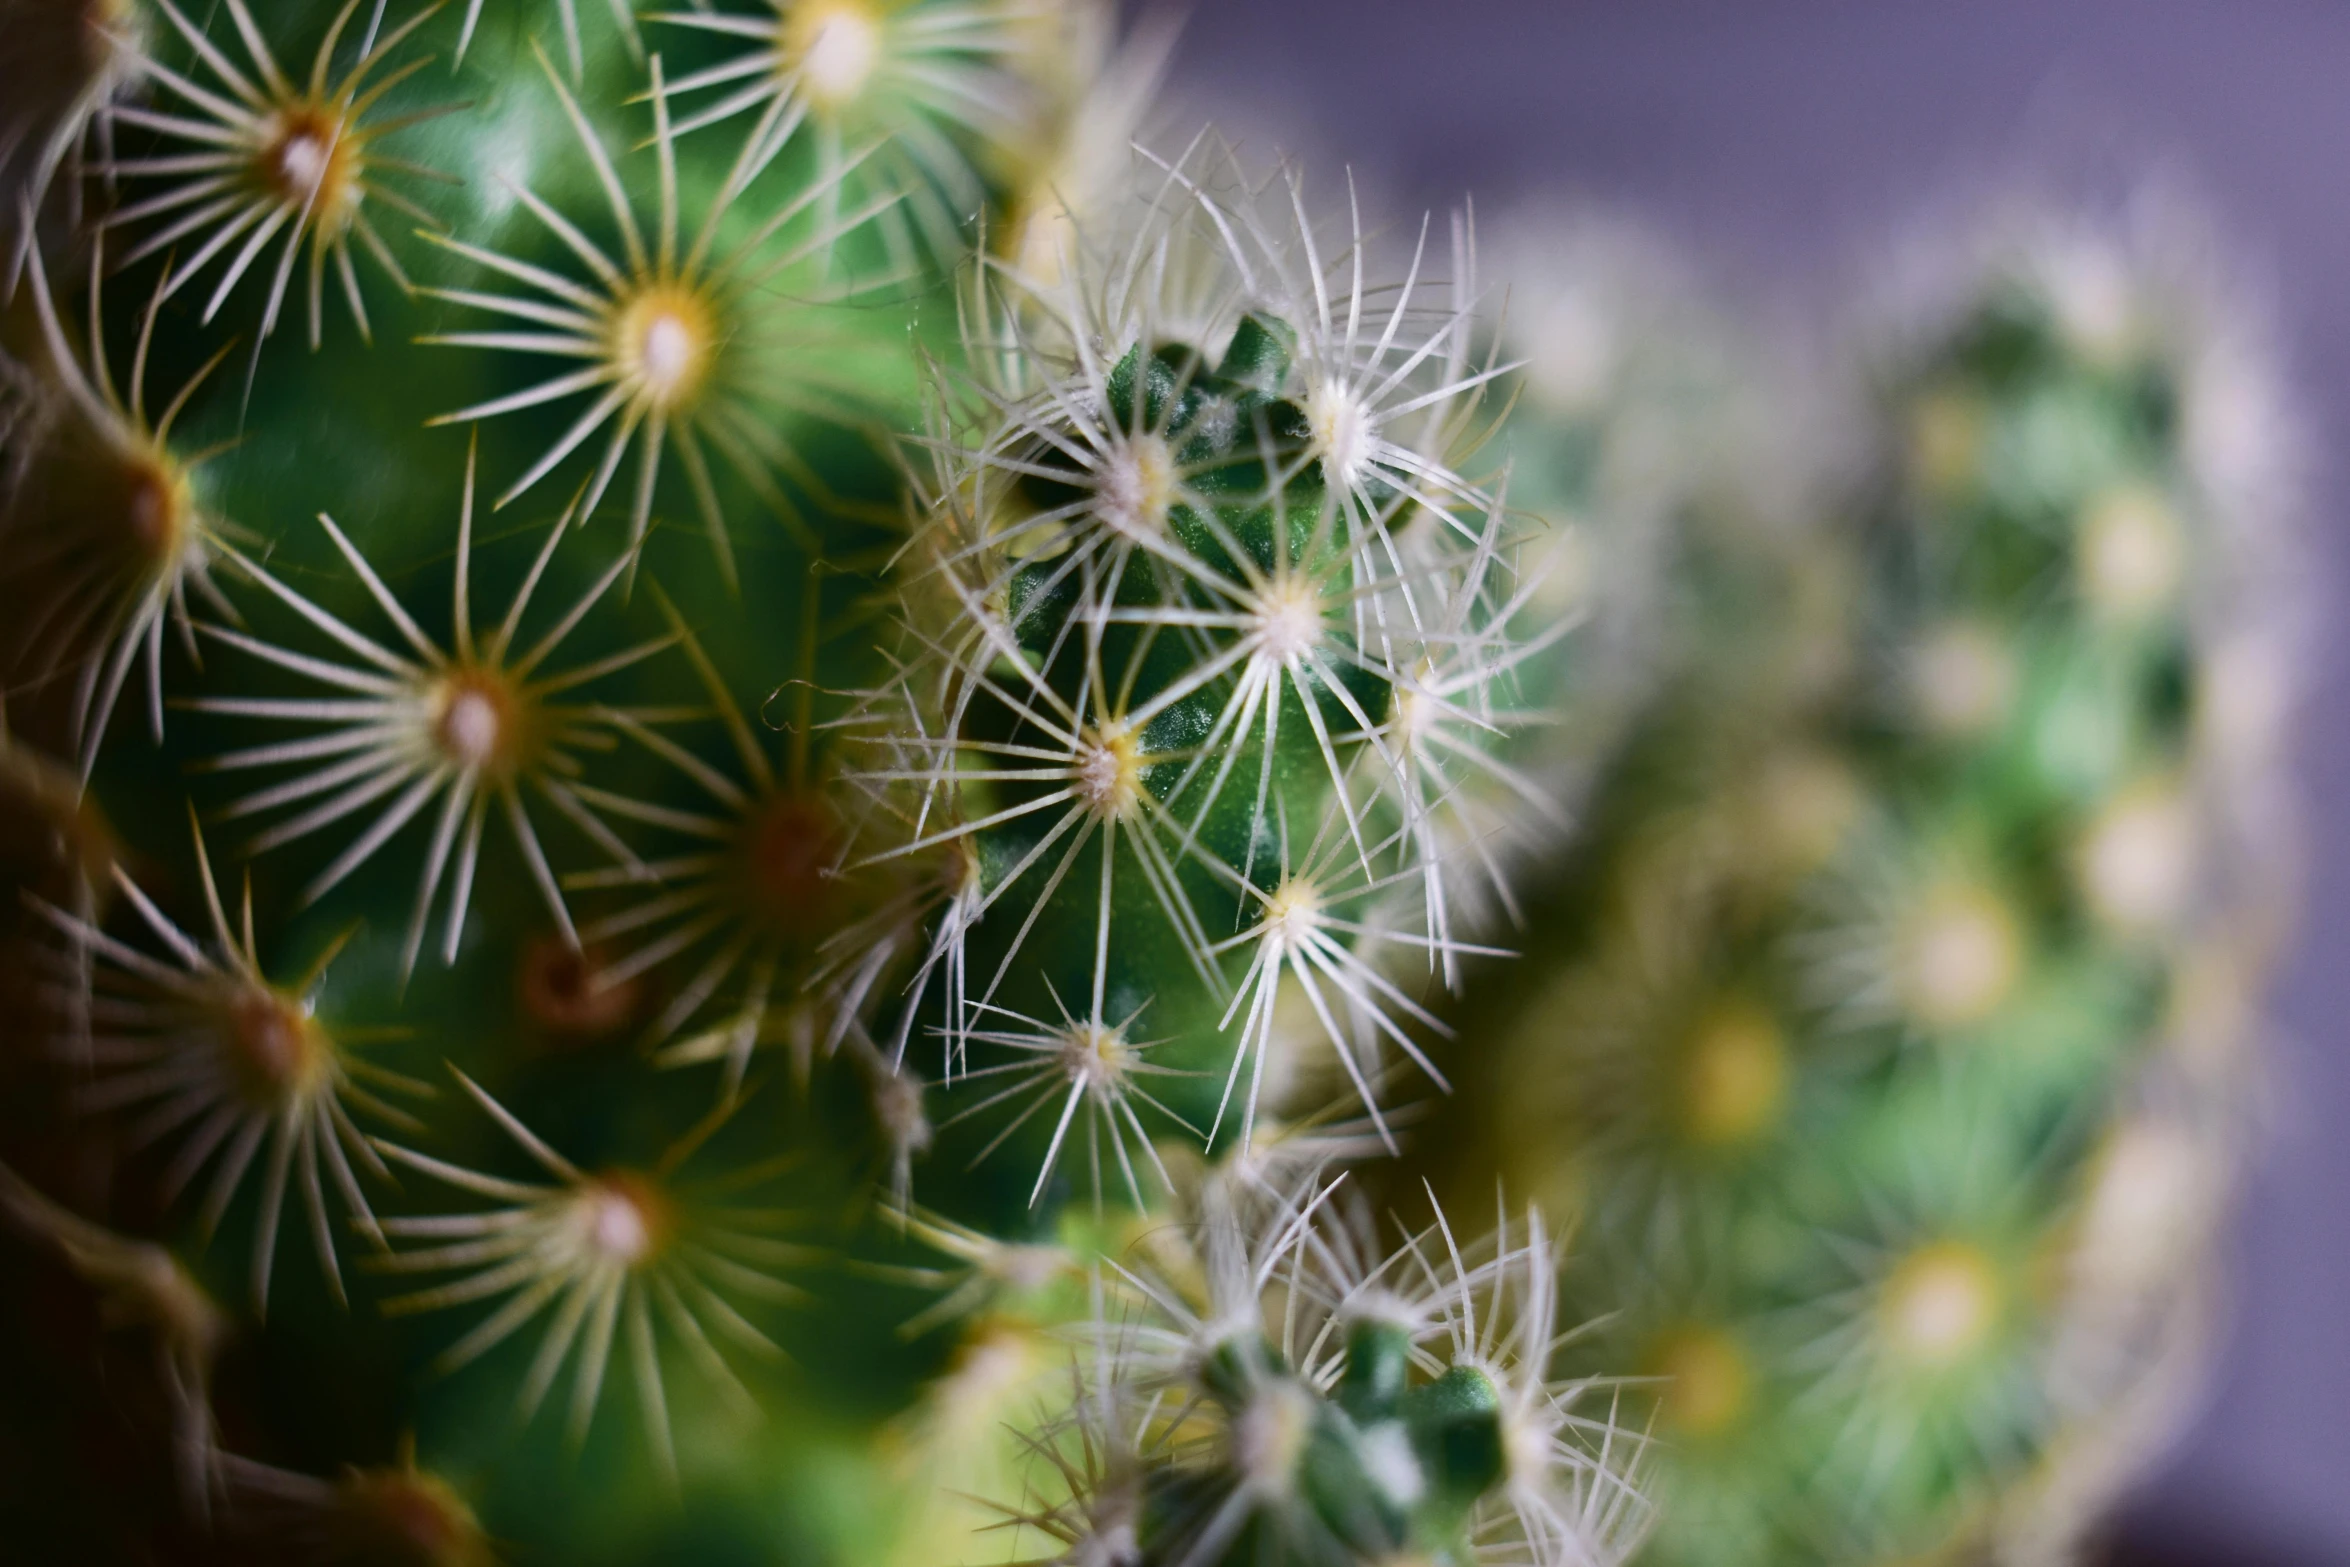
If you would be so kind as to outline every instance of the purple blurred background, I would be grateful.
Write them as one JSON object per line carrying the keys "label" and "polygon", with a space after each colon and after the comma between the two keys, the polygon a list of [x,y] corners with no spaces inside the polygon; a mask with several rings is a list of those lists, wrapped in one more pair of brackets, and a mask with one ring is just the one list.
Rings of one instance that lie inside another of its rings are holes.
{"label": "purple blurred background", "polygon": [[[2350,424],[2350,4],[2319,0],[1189,0],[1174,85],[1186,106],[1231,109],[1238,129],[1294,138],[1303,153],[1355,162],[1391,217],[1472,195],[1490,211],[1530,193],[1559,189],[1645,219],[1688,247],[1717,282],[1763,307],[1824,304],[1907,224],[2007,174],[2081,165],[2155,170],[2185,181],[2274,294],[2271,304],[2311,444],[2310,527],[2329,602],[2348,602],[2333,456]],[[2236,1311],[2200,1418],[2122,1522],[2114,1561],[2144,1567],[2305,1567],[2350,1562],[2350,1053],[2342,1022],[2350,1011],[2350,815],[2327,806],[2350,792],[2350,644],[2328,625],[2314,655],[2300,769],[2314,812],[2305,937],[2280,977],[2277,1121],[2232,1238]]]}

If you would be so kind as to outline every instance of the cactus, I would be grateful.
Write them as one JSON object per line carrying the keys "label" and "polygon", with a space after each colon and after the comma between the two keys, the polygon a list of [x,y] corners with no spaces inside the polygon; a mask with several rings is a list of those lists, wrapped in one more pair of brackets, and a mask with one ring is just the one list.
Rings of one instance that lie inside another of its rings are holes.
{"label": "cactus", "polygon": [[[1673,569],[1663,691],[1599,786],[1585,833],[1550,871],[1521,966],[1472,985],[1447,1020],[1481,1047],[1453,1115],[1491,1120],[1496,1154],[1438,1125],[1424,1146],[1468,1190],[1495,1171],[1582,1227],[1563,1298],[1604,1326],[1565,1361],[1654,1377],[1660,1526],[1643,1561],[1708,1562],[2060,1559],[2162,1427],[2208,1309],[2204,1252],[2245,1125],[2250,995],[2284,903],[2274,718],[2292,651],[2276,428],[2256,344],[2228,314],[2200,248],[2168,215],[2135,209],[2111,220],[2006,219],[1989,224],[1899,333],[1880,333],[1863,378],[1874,462],[1813,485],[1812,515],[1792,524],[1698,487]],[[1533,398],[1514,435],[1537,462],[1573,440]]]}
{"label": "cactus", "polygon": [[1611,226],[1524,247],[1526,365],[1505,362],[1465,220],[1379,237],[1345,197],[1202,136],[1172,158],[1128,148],[1169,41],[1085,0],[784,0],[637,14],[623,4],[26,3],[1,52],[9,254],[0,336],[1,1000],[11,1007],[0,1225],[43,1282],[7,1304],[0,1342],[79,1335],[25,1384],[71,1445],[27,1453],[28,1536],[88,1560],[1063,1562],[1091,1567],[1622,1562],[1651,1527],[1649,1427],[1668,1439],[1653,1560],[1769,1561],[2056,1545],[2109,1482],[2194,1324],[2183,1251],[2145,1245],[2143,1205],[2212,1198],[2244,1114],[2227,1033],[2271,927],[2268,730],[2225,726],[2276,658],[2242,610],[2272,592],[2238,345],[2162,252],[2069,233],[2007,246],[1873,367],[1878,466],[1858,482],[1775,485],[1706,466],[1727,431],[1812,434],[1740,398],[1736,333],[1682,312],[1656,254]]}
{"label": "cactus", "polygon": [[[1550,1380],[1553,1257],[1537,1219],[1356,1277],[1327,1273],[1325,1162],[1396,1146],[1391,1113],[1500,868],[1483,841],[1544,791],[1504,756],[1562,655],[1518,561],[1525,533],[1486,478],[1470,236],[1426,230],[1393,280],[1290,170],[1266,182],[1211,142],[1172,162],[1134,161],[1122,145],[1165,36],[1110,52],[1104,14],[1041,0],[793,0],[729,11],[231,1],[216,15],[152,0],[47,121],[17,203],[23,275],[6,316],[9,779],[50,832],[17,859],[8,952],[39,1037],[15,1066],[45,1106],[7,1156],[95,1217],[7,1176],[17,1240],[165,1346],[172,1533],[280,1560],[977,1559],[1005,1524],[1099,1561],[1108,1488],[1137,1484],[1136,1560],[1612,1560],[1643,1515],[1603,1406]],[[1120,1343],[1123,1312],[1191,1309],[1135,1250],[1166,1214],[1189,1215],[1215,1316]],[[886,1503],[909,1470],[977,1461],[993,1519]],[[1225,1330],[1286,1300],[1340,1336],[1312,1346]],[[63,1500],[47,1526],[88,1555],[107,1529]],[[1166,1402],[1204,1376],[1223,1423]],[[1073,1333],[1100,1365],[1064,1386]]]}

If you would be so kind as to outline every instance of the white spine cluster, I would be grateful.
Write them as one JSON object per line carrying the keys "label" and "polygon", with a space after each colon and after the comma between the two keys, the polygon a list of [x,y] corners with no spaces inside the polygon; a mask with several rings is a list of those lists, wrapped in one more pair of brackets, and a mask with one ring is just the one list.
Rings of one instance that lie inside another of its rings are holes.
{"label": "white spine cluster", "polygon": [[217,258],[228,258],[202,313],[209,323],[245,276],[259,265],[270,280],[260,336],[274,330],[307,248],[306,297],[310,345],[321,342],[325,272],[330,260],[362,338],[370,329],[351,250],[355,238],[404,291],[412,286],[368,214],[368,201],[434,228],[434,216],[387,186],[385,176],[448,182],[444,173],[382,153],[376,139],[455,110],[446,104],[385,119],[372,114],[386,94],[431,61],[422,55],[394,68],[386,64],[435,9],[428,6],[384,33],[382,6],[375,7],[359,42],[359,59],[338,79],[330,75],[334,55],[359,4],[349,0],[322,38],[305,81],[287,76],[243,0],[227,1],[246,59],[242,66],[167,0],[156,6],[204,68],[183,75],[149,53],[137,56],[136,70],[165,91],[160,105],[121,103],[106,110],[109,118],[180,145],[152,156],[109,161],[104,172],[139,182],[146,193],[106,216],[106,227],[152,226],[125,257],[125,265],[186,243],[195,248],[163,288],[167,294],[192,281]]}

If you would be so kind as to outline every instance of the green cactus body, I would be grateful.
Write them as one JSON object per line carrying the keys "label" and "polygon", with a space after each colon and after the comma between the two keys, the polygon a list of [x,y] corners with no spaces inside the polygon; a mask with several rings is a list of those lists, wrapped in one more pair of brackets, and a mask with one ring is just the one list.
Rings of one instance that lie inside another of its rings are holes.
{"label": "green cactus body", "polygon": [[[1058,1051],[1047,1063],[1071,1060],[1101,1109],[1132,1200],[1142,1201],[1125,1142],[1140,1130],[1126,1094],[1205,1130],[1230,1102],[1147,1082],[1142,1037],[1214,1040],[1227,1002],[1222,931],[1287,917],[1309,931],[1326,895],[1298,877],[1343,861],[1327,843],[1286,842],[1285,823],[1324,823],[1391,694],[1340,621],[1362,550],[1326,504],[1300,411],[1259,389],[1287,367],[1275,330],[1251,317],[1213,375],[1183,348],[1133,349],[1107,375],[1107,418],[1125,431],[1129,473],[1112,473],[1095,502],[1082,469],[1054,470],[1054,447],[1013,450],[1004,460],[1025,468],[1012,503],[1027,509],[999,525],[1016,533],[1028,520],[1112,510],[1136,542],[1017,561],[989,588],[1016,640],[1008,649],[982,644],[992,664],[965,695],[954,783],[970,790],[976,852],[990,905],[1026,876],[1047,889],[1016,924],[999,916],[976,929],[965,956],[983,1018],[1008,1017],[1038,1032],[965,1025],[973,1044]],[[1290,468],[1302,476],[1268,492],[1270,475]],[[977,1083],[1005,1068],[975,1066]]]}
{"label": "green cactus body", "polygon": [[[1384,1099],[1438,1022],[1417,995],[1467,952],[1450,925],[1494,865],[1463,823],[1523,786],[1502,762],[1507,737],[1528,717],[1519,670],[1556,640],[1521,631],[1533,618],[1497,508],[1444,462],[1486,372],[1465,363],[1464,317],[1401,292],[1378,307],[1297,266],[1294,215],[1221,194],[1222,163],[1179,164],[1120,255],[1073,254],[1045,281],[1016,278],[970,305],[972,381],[951,384],[977,431],[941,454],[907,592],[910,626],[954,625],[956,640],[924,635],[851,729],[875,760],[861,775],[897,836],[880,861],[959,853],[952,896],[894,1028],[901,1061],[935,1050],[938,1154],[1014,1175],[916,1191],[977,1233],[1008,1234],[1065,1195],[1151,1207],[1235,1186],[1260,1205],[1289,1171],[1394,1146]],[[1059,1276],[1097,1275],[1094,1296],[1030,1314],[976,1310],[958,1331],[961,1374],[936,1388],[919,1423],[937,1470],[980,1476],[1006,1514],[1073,1561],[1482,1559],[1537,1537],[1540,1552],[1618,1550],[1638,1506],[1626,1488],[1603,1526],[1560,1504],[1553,1488],[1587,1459],[1576,1438],[1518,1440],[1504,1485],[1502,1417],[1470,1395],[1497,1386],[1465,1345],[1451,1379],[1415,1350],[1410,1382],[1331,1395],[1339,1357],[1305,1368],[1251,1330],[1199,1346],[1181,1385],[1220,1413],[1162,1430],[1141,1408],[1178,1391],[1152,1353],[1101,1345],[1068,1420],[1014,1435],[1026,1465],[936,1453],[938,1433],[970,1429],[978,1408],[1034,1397],[1043,1332],[1162,1307],[1206,1333],[1189,1283],[1145,1282],[1130,1251],[1090,1252],[1061,1236]],[[1175,1276],[1192,1281],[1247,1225],[1211,1203]],[[1292,1121],[1302,1066],[1339,1087],[1351,1112]],[[1261,1269],[1210,1287],[1209,1316],[1237,1322],[1268,1284]],[[1558,1434],[1545,1406],[1509,1428]],[[1211,1171],[1164,1144],[1213,1147]],[[1295,1231],[1279,1245],[1319,1247],[1301,1214]],[[1514,1498],[1537,1520],[1510,1536]]]}
{"label": "green cactus body", "polygon": [[[2132,1180],[2208,1216],[2223,1185],[2243,1093],[2203,1059],[2243,1025],[2236,920],[2267,928],[2276,893],[2230,861],[2244,763],[2214,744],[2212,682],[2241,639],[2236,581],[2263,571],[2265,517],[2222,483],[2206,449],[2217,357],[2190,269],[2134,240],[2076,239],[2125,317],[2104,337],[2075,320],[2045,233],[1993,256],[1956,310],[1884,362],[1885,464],[1832,524],[1787,533],[1705,504],[1695,513],[1673,591],[1690,648],[1596,792],[1589,826],[1529,915],[1533,960],[1473,984],[1450,1021],[1485,1048],[1456,1114],[1499,1118],[1500,1146],[1452,1175],[1501,1174],[1585,1227],[1566,1298],[1609,1326],[1568,1362],[1657,1377],[1660,1521],[1647,1558],[1665,1562],[1902,1561],[2062,1548],[2134,1452],[2194,1330],[2197,1238],[2162,1253],[2096,1237]],[[2218,1023],[2180,1010],[2214,958],[2230,976]],[[2111,1243],[2139,1258],[2129,1283],[2089,1260]],[[2129,1345],[2091,1356],[2092,1321]],[[1440,1118],[1429,1145],[1459,1153]]]}

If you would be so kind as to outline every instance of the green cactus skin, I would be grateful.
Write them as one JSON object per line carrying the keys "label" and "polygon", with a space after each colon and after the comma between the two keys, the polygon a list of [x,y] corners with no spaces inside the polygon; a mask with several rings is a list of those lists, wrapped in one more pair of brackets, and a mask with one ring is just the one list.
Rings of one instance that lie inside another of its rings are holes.
{"label": "green cactus skin", "polygon": [[[1530,962],[1474,978],[1448,1020],[1482,1049],[1424,1145],[1466,1191],[1496,1174],[1583,1225],[1564,1288],[1570,1311],[1608,1323],[1566,1359],[1656,1377],[1660,1523],[1642,1560],[1719,1564],[2033,1559],[2064,1552],[2150,1441],[2201,1319],[2200,1262],[2243,1120],[2240,1049],[2257,963],[2241,933],[2275,929],[2274,834],[2243,831],[2246,799],[2272,800],[2274,741],[2229,720],[2248,666],[2277,679],[2280,629],[2249,622],[2245,583],[2275,588],[2270,492],[2238,481],[2277,460],[2265,430],[2249,452],[2214,453],[2261,388],[2191,259],[2140,232],[2084,233],[2054,223],[2001,234],[1932,325],[1883,357],[1874,384],[1884,462],[1822,525],[1790,532],[1709,503],[1694,509],[1673,592],[1684,653],[1594,798],[1590,820],[1529,912]],[[1498,1124],[1489,1155],[1447,1129],[1452,1114]],[[2121,1213],[2174,1217],[2159,1246]]]}

